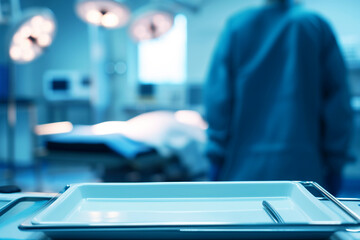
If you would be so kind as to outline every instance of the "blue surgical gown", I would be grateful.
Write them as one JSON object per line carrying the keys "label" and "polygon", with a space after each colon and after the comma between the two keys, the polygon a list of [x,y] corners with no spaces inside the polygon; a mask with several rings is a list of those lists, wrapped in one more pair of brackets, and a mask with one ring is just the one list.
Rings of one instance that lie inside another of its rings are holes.
{"label": "blue surgical gown", "polygon": [[330,173],[339,173],[346,162],[350,159],[347,149],[350,141],[352,122],[352,112],[350,106],[346,67],[333,32],[328,23],[319,15],[300,6],[287,7],[278,5],[272,5],[264,7],[246,10],[231,17],[228,21],[215,50],[205,86],[205,116],[209,126],[207,131],[208,141],[205,153],[212,163],[220,167],[217,180],[309,180],[324,184],[324,177]]}

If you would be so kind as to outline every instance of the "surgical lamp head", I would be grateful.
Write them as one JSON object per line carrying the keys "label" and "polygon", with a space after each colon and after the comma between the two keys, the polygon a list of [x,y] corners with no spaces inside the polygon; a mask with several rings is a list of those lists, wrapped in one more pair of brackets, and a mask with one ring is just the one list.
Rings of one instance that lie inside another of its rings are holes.
{"label": "surgical lamp head", "polygon": [[52,43],[55,33],[56,28],[56,24],[54,16],[51,10],[45,8],[37,9],[29,9],[25,11],[21,18],[16,21],[10,35],[10,39],[9,54],[11,60],[17,63],[26,63],[30,62],[34,60],[42,54],[44,50]]}
{"label": "surgical lamp head", "polygon": [[132,20],[129,27],[129,35],[136,41],[141,41],[159,38],[160,37],[168,32],[172,27],[174,23],[174,19],[175,13],[173,9],[167,4],[162,1],[150,1],[148,4],[136,10],[133,15]]}
{"label": "surgical lamp head", "polygon": [[76,6],[76,12],[79,17],[84,21],[91,24],[108,28],[117,28],[122,27],[127,24],[130,17],[130,12],[126,6],[119,1],[109,0],[78,0]]}

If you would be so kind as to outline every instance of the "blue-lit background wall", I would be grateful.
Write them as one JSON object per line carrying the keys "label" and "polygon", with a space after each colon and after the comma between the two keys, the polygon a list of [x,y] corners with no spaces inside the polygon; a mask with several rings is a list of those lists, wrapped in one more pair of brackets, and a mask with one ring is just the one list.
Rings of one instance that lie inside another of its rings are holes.
{"label": "blue-lit background wall", "polygon": [[[87,74],[91,72],[90,55],[89,26],[78,18],[75,13],[75,0],[20,0],[22,10],[32,7],[48,7],[54,12],[57,23],[57,33],[53,43],[40,58],[29,64],[15,66],[16,89],[18,98],[30,99],[35,102],[37,109],[37,123],[44,123],[55,121],[69,120],[76,124],[91,124],[91,110],[86,103],[63,105],[51,105],[44,99],[43,86],[43,78],[45,73],[50,70],[75,71]],[[179,89],[192,85],[200,89],[204,81],[214,46],[226,20],[233,13],[247,7],[262,4],[261,0],[202,0],[193,2],[198,3],[199,8],[195,11],[180,9],[187,18],[187,77],[184,86],[159,86],[158,92],[178,94]],[[108,72],[111,86],[109,94],[111,101],[107,116],[109,120],[124,120],[142,110],[172,105],[171,98],[165,94],[158,94],[162,96],[155,102],[145,102],[138,97],[137,72],[137,52],[136,44],[129,38],[127,28],[109,30],[102,30],[108,52]],[[303,0],[304,4],[309,8],[321,13],[331,22],[336,32],[349,61],[352,92],[355,96],[360,96],[360,66],[358,58],[360,53],[360,16],[357,12],[360,8],[360,0]],[[33,141],[30,130],[29,113],[26,107],[19,106],[18,113],[19,120],[16,137],[17,141],[16,148],[18,164],[31,165]],[[0,158],[3,163],[6,156],[6,140],[5,109],[3,105],[0,110],[1,117],[0,134]],[[7,55],[5,34],[9,28],[4,24],[0,24],[0,63],[7,64]],[[126,63],[126,72],[121,74],[114,73],[113,68],[115,64],[121,62]],[[136,9],[148,1],[143,0],[132,0],[128,2],[130,9]],[[357,167],[347,170],[350,175],[355,176],[360,167]],[[191,108],[201,111],[201,106],[187,106],[184,100],[185,108]],[[357,139],[359,139],[359,114],[357,114]],[[359,153],[360,145],[355,141],[354,146],[355,152]]]}

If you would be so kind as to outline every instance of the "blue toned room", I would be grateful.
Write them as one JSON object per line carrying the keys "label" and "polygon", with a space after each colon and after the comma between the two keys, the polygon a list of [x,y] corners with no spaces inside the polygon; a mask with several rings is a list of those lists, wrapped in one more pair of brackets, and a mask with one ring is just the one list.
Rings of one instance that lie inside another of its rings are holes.
{"label": "blue toned room", "polygon": [[360,21],[359,0],[59,0],[0,0],[0,239],[227,239],[360,239]]}

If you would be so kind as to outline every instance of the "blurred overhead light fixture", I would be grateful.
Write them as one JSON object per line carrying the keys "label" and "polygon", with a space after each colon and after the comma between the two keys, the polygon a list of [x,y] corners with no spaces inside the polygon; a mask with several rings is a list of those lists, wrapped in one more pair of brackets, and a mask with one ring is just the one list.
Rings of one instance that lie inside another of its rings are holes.
{"label": "blurred overhead light fixture", "polygon": [[52,12],[48,9],[30,9],[25,12],[17,23],[15,23],[15,26],[11,36],[9,51],[9,55],[12,60],[17,63],[26,63],[32,61],[42,54],[43,50],[51,44],[53,40],[55,33],[56,25],[54,17]]}
{"label": "blurred overhead light fixture", "polygon": [[84,21],[88,23],[100,26],[107,28],[116,28],[124,26],[128,21],[130,16],[130,12],[127,7],[123,4],[119,2],[112,0],[79,0],[76,5],[76,11],[79,17]]}
{"label": "blurred overhead light fixture", "polygon": [[149,5],[144,8],[139,10],[137,15],[132,22],[130,26],[130,34],[134,40],[139,41],[154,39],[159,37],[163,35],[169,31],[172,27],[174,23],[174,14],[170,11],[164,8],[164,6]]}

